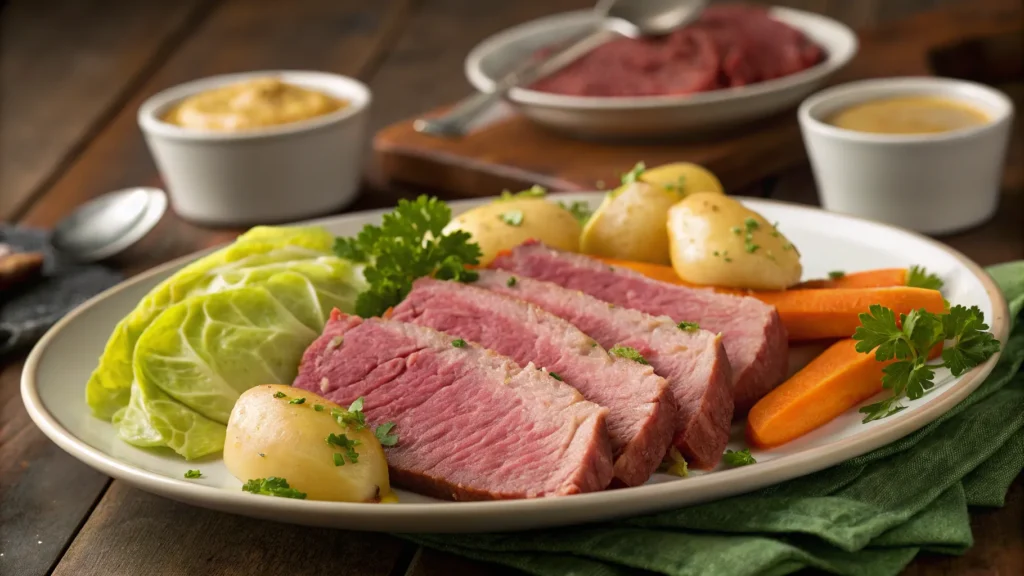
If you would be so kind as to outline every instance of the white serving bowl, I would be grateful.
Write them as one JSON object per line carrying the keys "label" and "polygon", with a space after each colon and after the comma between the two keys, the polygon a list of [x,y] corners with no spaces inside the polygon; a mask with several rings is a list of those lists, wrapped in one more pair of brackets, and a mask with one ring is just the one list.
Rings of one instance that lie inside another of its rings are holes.
{"label": "white serving bowl", "polygon": [[[1003,92],[983,85],[955,79],[927,77],[908,77],[858,81],[827,89],[807,99],[798,109],[798,117],[823,207],[828,210],[859,216],[930,234],[946,234],[978,225],[991,217],[997,208],[1007,144],[1013,118],[1013,103]],[[835,113],[852,105],[881,98],[913,95],[942,97],[967,103],[986,113],[991,121],[981,126],[940,133],[901,135],[866,133],[839,128],[825,122]]]}
{"label": "white serving bowl", "polygon": [[[185,219],[205,224],[238,225],[289,221],[322,214],[342,208],[354,199],[360,182],[367,120],[371,97],[369,89],[359,81],[341,75],[312,71],[270,70],[210,77],[176,86],[152,96],[139,108],[138,121],[152,154],[168,188],[173,209]],[[264,77],[275,77],[287,83],[321,92],[348,102],[347,106],[337,111],[299,122],[237,132],[217,132],[177,126],[162,119],[175,104],[192,95],[225,85]]]}
{"label": "white serving bowl", "polygon": [[[777,7],[770,9],[770,16],[801,31],[825,50],[826,58],[822,63],[793,75],[741,87],[683,95],[633,97],[587,97],[556,94],[521,88],[512,89],[507,98],[523,115],[541,125],[577,136],[603,138],[680,137],[691,133],[717,130],[760,119],[795,106],[854,56],[858,46],[855,34],[846,26],[832,19],[807,12]],[[590,10],[562,13],[527,22],[485,39],[470,52],[465,63],[465,72],[471,84],[479,91],[490,92],[502,73],[540,49],[585,31],[597,22],[595,14]]]}

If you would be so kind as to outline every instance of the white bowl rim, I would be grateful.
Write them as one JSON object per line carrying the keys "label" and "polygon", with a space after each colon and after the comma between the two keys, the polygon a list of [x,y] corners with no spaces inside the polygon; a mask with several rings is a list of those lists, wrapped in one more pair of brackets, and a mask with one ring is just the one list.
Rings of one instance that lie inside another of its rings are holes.
{"label": "white bowl rim", "polygon": [[[816,13],[788,8],[773,6],[768,9],[771,16],[797,28],[789,19],[797,18],[814,20],[822,29],[826,28],[838,36],[837,42],[843,49],[826,52],[826,58],[820,63],[794,74],[748,85],[683,95],[673,95],[630,97],[599,97],[556,94],[522,88],[513,88],[507,98],[517,104],[545,107],[596,110],[649,109],[699,105],[754,98],[822,79],[843,68],[858,52],[859,42],[854,31],[841,22]],[[481,62],[490,54],[523,37],[535,34],[537,28],[572,24],[593,18],[592,10],[578,10],[554,14],[519,24],[484,39],[471,50],[464,63],[464,71],[469,81],[478,91],[490,91],[496,80],[483,72]]]}
{"label": "white bowl rim", "polygon": [[[800,104],[797,114],[801,125],[824,136],[852,142],[887,145],[927,144],[973,138],[998,130],[1013,119],[1014,108],[1012,100],[1003,92],[990,86],[966,80],[944,77],[918,76],[906,76],[860,80],[829,87],[810,96]],[[938,96],[971,104],[983,101],[995,110],[989,122],[976,126],[936,133],[912,134],[887,134],[864,132],[842,128],[829,124],[819,118],[817,108],[826,106],[837,99],[853,96],[859,102],[902,95]],[[856,98],[859,93],[864,95],[862,99]]]}
{"label": "white bowl rim", "polygon": [[[137,115],[139,127],[146,133],[175,140],[196,142],[215,141],[243,141],[293,135],[308,132],[347,121],[365,111],[372,102],[372,91],[359,80],[348,76],[314,70],[279,69],[275,70],[263,70],[208,76],[173,86],[163,90],[146,99],[140,107]],[[334,112],[291,123],[234,132],[226,132],[183,127],[166,122],[160,117],[170,106],[201,92],[238,82],[262,77],[275,77],[302,85],[314,86],[319,90],[348,101],[348,105]]]}

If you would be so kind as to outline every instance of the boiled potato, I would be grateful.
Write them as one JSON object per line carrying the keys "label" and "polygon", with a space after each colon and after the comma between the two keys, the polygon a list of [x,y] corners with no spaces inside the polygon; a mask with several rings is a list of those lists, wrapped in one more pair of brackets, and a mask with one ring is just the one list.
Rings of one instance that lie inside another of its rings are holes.
{"label": "boiled potato", "polygon": [[599,256],[668,265],[670,261],[668,236],[666,230],[668,209],[679,201],[679,196],[660,187],[642,182],[631,182],[608,194],[603,202],[584,227],[580,242],[580,248],[583,253]]}
{"label": "boiled potato", "polygon": [[720,182],[715,175],[703,167],[693,163],[679,162],[659,166],[642,172],[639,176],[640,181],[659,186],[676,193],[683,197],[696,193],[705,192],[712,192],[724,194],[724,190]]}
{"label": "boiled potato", "polygon": [[799,252],[775,227],[760,215],[731,198],[717,193],[696,193],[685,198],[669,210],[668,221],[672,266],[681,279],[696,284],[762,290],[782,290],[798,282],[802,272]]}
{"label": "boiled potato", "polygon": [[[229,418],[223,456],[227,469],[242,482],[257,478],[277,477],[286,479],[291,487],[307,494],[307,499],[352,502],[375,502],[389,499],[391,492],[385,453],[370,427],[343,426],[331,415],[331,409],[341,407],[313,393],[284,385],[261,385],[248,390],[239,397]],[[356,463],[344,458],[344,465],[336,465],[334,455],[346,451],[326,441],[331,433],[359,443],[354,448],[358,456]],[[304,397],[303,403],[294,405],[290,400]],[[315,409],[317,405],[324,407],[320,412]]]}
{"label": "boiled potato", "polygon": [[511,249],[530,239],[536,239],[554,248],[574,252],[579,250],[580,225],[572,213],[559,205],[541,198],[514,198],[498,201],[473,209],[454,218],[444,229],[445,234],[459,229],[468,232],[479,245],[482,252],[480,265],[488,265],[500,251]]}

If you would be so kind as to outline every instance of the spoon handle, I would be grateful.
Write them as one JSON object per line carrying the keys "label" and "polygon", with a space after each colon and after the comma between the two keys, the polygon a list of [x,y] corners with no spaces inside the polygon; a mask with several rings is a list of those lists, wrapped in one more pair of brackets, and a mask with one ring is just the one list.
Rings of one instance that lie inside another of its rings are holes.
{"label": "spoon handle", "polygon": [[477,93],[462,100],[446,113],[436,118],[422,118],[415,121],[414,127],[417,131],[437,136],[461,136],[465,134],[472,122],[515,87],[531,84],[560,70],[597,47],[607,42],[619,34],[605,25],[598,25],[590,31],[562,44],[562,48],[549,57],[539,60],[531,58],[505,75],[496,83],[490,92]]}

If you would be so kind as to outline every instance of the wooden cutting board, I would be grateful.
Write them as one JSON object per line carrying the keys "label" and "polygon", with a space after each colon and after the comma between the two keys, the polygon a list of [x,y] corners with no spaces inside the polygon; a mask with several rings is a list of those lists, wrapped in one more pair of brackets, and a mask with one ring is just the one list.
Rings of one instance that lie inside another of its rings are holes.
{"label": "wooden cutting board", "polygon": [[[676,161],[700,163],[719,176],[727,190],[738,191],[806,161],[806,155],[793,110],[706,141],[640,144],[605,143],[577,140],[549,132],[512,113],[460,139],[435,138],[414,131],[411,119],[388,126],[376,134],[374,141],[374,178],[382,187],[398,183],[445,191],[455,197],[490,196],[504,189],[520,189],[536,184],[562,191],[602,189],[617,182],[620,175],[642,159],[650,166]],[[833,83],[873,77],[934,74],[970,78],[994,83],[1022,76],[1021,35],[1024,12],[1020,0],[975,0],[951,5],[859,33],[861,49],[851,64],[834,78]],[[987,70],[978,70],[983,61]]]}

